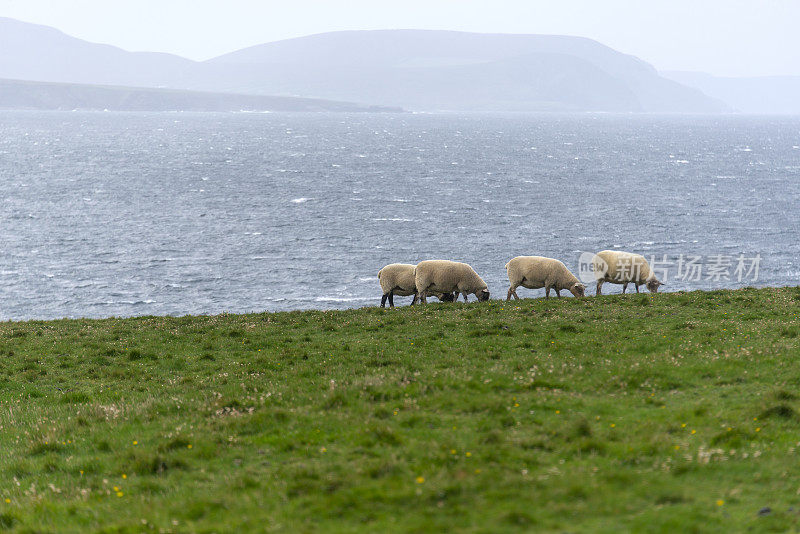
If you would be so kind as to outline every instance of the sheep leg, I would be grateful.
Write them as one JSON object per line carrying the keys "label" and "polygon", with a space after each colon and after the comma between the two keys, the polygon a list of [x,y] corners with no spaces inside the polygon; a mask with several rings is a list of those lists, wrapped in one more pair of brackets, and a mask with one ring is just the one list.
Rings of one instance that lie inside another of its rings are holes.
{"label": "sheep leg", "polygon": [[596,295],[599,296],[603,293],[601,293],[602,284],[603,286],[603,281],[598,279],[596,291]]}
{"label": "sheep leg", "polygon": [[466,292],[462,294],[464,299],[465,304],[467,301],[468,303],[468,297]]}
{"label": "sheep leg", "polygon": [[637,293],[640,293],[639,286],[639,284],[635,284],[635,288]]}
{"label": "sheep leg", "polygon": [[423,304],[427,304],[426,294],[426,290],[424,290],[419,294],[420,302]]}
{"label": "sheep leg", "polygon": [[545,288],[546,290],[546,298],[549,298],[550,292],[550,288],[549,286]]}
{"label": "sheep leg", "polygon": [[558,298],[562,298],[560,296],[560,290],[557,288],[555,288],[555,291]]}
{"label": "sheep leg", "polygon": [[415,305],[417,303],[418,299],[418,293],[415,292],[413,296],[412,303],[411,301],[411,306]]}
{"label": "sheep leg", "polygon": [[385,294],[382,296],[380,308],[384,308],[388,297],[388,294]]}
{"label": "sheep leg", "polygon": [[622,293],[625,294],[627,286],[628,286],[628,283],[626,282],[624,283],[623,284],[623,288]]}
{"label": "sheep leg", "polygon": [[520,298],[517,293],[515,288],[513,295],[517,300],[520,300]]}
{"label": "sheep leg", "polygon": [[459,297],[460,293],[457,289],[454,293],[454,302],[457,302]]}
{"label": "sheep leg", "polygon": [[508,291],[507,296],[507,301],[510,301],[512,296],[514,292],[514,290],[513,286],[511,286]]}
{"label": "sheep leg", "polygon": [[393,290],[389,292],[388,297],[390,308],[394,308],[393,297]]}

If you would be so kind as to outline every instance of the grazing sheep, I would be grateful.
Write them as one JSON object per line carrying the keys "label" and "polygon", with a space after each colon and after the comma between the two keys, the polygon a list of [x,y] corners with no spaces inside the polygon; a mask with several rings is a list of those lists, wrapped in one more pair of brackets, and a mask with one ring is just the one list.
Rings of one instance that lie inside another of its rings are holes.
{"label": "grazing sheep", "polygon": [[[393,295],[404,296],[415,295],[412,304],[416,302],[417,296],[415,281],[415,265],[394,263],[383,267],[378,273],[378,277],[382,291],[381,307],[385,307],[386,302],[388,297],[390,307],[394,307],[393,300]],[[454,302],[454,297],[452,293],[435,293],[434,295],[442,301],[449,302]]]}
{"label": "grazing sheep", "polygon": [[560,260],[537,256],[520,256],[512,259],[505,265],[510,284],[506,300],[511,300],[512,294],[515,298],[520,299],[516,292],[517,287],[521,285],[526,288],[533,289],[546,288],[546,298],[549,298],[551,288],[555,289],[556,294],[560,299],[560,290],[568,290],[576,297],[583,297],[585,287],[567,268]]}
{"label": "grazing sheep", "polygon": [[434,292],[450,293],[454,291],[456,300],[459,294],[463,294],[465,303],[467,301],[467,295],[471,293],[475,294],[479,301],[487,301],[490,295],[487,285],[469,264],[443,260],[426,260],[416,265],[415,281],[417,296],[422,302],[426,304],[426,296]]}
{"label": "grazing sheep", "polygon": [[665,285],[656,278],[645,258],[641,255],[628,252],[606,250],[596,253],[592,263],[597,283],[597,295],[601,295],[601,288],[604,282],[608,282],[623,285],[623,293],[625,293],[628,283],[634,283],[638,294],[640,285],[644,284],[650,292],[656,293],[659,286]]}

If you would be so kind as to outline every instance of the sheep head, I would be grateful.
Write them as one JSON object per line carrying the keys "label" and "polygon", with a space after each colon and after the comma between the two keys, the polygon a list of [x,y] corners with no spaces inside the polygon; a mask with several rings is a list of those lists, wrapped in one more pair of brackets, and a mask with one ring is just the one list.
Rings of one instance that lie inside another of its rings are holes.
{"label": "sheep head", "polygon": [[585,296],[585,285],[581,283],[574,283],[568,290],[576,297],[581,298]]}
{"label": "sheep head", "polygon": [[660,286],[664,284],[655,278],[652,278],[647,281],[646,286],[649,291],[653,293],[657,293]]}
{"label": "sheep head", "polygon": [[440,301],[445,302],[454,302],[455,298],[453,293],[452,292],[450,293],[445,293],[441,294],[438,296]]}
{"label": "sheep head", "polygon": [[490,292],[486,289],[481,289],[476,292],[476,296],[479,302],[481,302],[489,300],[490,294]]}

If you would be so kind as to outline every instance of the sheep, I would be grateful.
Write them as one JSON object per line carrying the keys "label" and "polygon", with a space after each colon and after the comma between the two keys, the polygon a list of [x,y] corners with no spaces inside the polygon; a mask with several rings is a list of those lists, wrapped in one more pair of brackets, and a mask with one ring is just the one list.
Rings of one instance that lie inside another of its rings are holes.
{"label": "sheep", "polygon": [[507,302],[513,295],[516,299],[520,298],[515,291],[520,285],[526,288],[533,289],[546,288],[546,298],[549,298],[551,288],[555,289],[556,294],[560,299],[560,290],[568,290],[576,297],[584,297],[585,287],[567,268],[560,260],[538,256],[519,256],[512,259],[505,265],[510,284],[507,296]]}
{"label": "sheep", "polygon": [[658,287],[665,284],[656,278],[645,258],[641,255],[628,252],[605,250],[596,254],[592,261],[594,273],[597,280],[597,296],[601,295],[601,288],[604,282],[609,282],[623,285],[623,295],[629,283],[633,283],[638,294],[640,285],[644,284],[650,292],[654,293],[658,292]]}
{"label": "sheep", "polygon": [[469,264],[444,260],[427,260],[421,262],[416,266],[415,277],[415,283],[417,294],[422,303],[426,303],[426,296],[432,292],[455,293],[455,300],[462,293],[466,303],[468,294],[474,293],[479,301],[485,301],[489,299],[490,293],[487,285]]}
{"label": "sheep", "polygon": [[[416,302],[417,298],[417,293],[415,283],[415,265],[394,263],[383,267],[378,273],[378,277],[382,292],[381,307],[385,307],[386,302],[388,298],[390,307],[394,307],[393,300],[393,295],[404,296],[415,295],[412,304]],[[452,293],[436,293],[434,294],[440,301],[449,302],[453,302],[455,299]]]}

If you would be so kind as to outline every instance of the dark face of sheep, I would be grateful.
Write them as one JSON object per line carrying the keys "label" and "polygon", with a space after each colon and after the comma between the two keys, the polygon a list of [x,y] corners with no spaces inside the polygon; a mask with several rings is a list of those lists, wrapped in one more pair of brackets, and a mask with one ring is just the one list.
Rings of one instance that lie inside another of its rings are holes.
{"label": "dark face of sheep", "polygon": [[647,287],[649,291],[653,293],[657,293],[660,286],[665,285],[656,279],[654,278],[647,282]]}
{"label": "dark face of sheep", "polygon": [[453,293],[444,293],[439,297],[442,302],[454,302],[455,298]]}
{"label": "dark face of sheep", "polygon": [[490,291],[483,289],[485,290],[479,290],[476,294],[476,296],[479,302],[483,302],[489,300],[490,295]]}
{"label": "dark face of sheep", "polygon": [[585,296],[585,287],[584,285],[580,283],[576,283],[569,289],[572,294],[576,297],[581,298]]}

